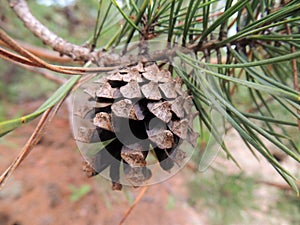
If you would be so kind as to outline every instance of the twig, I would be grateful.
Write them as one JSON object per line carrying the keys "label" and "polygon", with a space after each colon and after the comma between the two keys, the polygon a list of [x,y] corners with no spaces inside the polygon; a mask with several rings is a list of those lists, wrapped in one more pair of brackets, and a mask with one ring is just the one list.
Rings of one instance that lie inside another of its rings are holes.
{"label": "twig", "polygon": [[3,188],[9,178],[15,170],[21,163],[31,151],[36,144],[37,144],[41,137],[41,134],[45,128],[48,123],[47,124],[47,119],[50,114],[53,108],[49,108],[49,109],[45,111],[36,128],[31,136],[25,145],[20,153],[17,157],[13,162],[0,177],[0,190]]}
{"label": "twig", "polygon": [[[256,180],[255,182],[259,184],[262,184],[270,186],[283,190],[292,190],[291,186],[287,185],[289,184],[281,183],[273,182],[261,180]],[[299,183],[297,183],[297,187],[298,185],[300,189]]]}
{"label": "twig", "polygon": [[17,52],[23,56],[19,56],[3,49],[0,49],[0,54],[6,58],[20,63],[24,63],[24,64],[48,69],[57,72],[72,75],[76,75],[89,73],[100,72],[105,72],[113,70],[117,68],[118,67],[97,67],[91,68],[81,67],[59,66],[50,64],[41,59],[28,51],[21,46],[14,40],[6,34],[4,30],[0,29],[0,39],[4,42],[13,50]]}
{"label": "twig", "polygon": [[66,79],[56,76],[53,74],[51,74],[40,68],[36,68],[38,67],[26,58],[15,54],[8,51],[0,47],[0,57],[17,64],[18,65],[29,70],[40,74],[49,80],[53,81],[59,84],[65,83]]}
{"label": "twig", "polygon": [[70,56],[73,60],[85,61],[89,61],[98,58],[97,53],[95,52],[91,53],[89,48],[84,47],[76,45],[66,41],[52,32],[38,20],[33,16],[25,0],[8,0],[10,6],[16,14],[23,22],[26,27],[36,36],[42,40],[45,44],[53,48],[53,50],[57,51],[64,55]]}
{"label": "twig", "polygon": [[24,57],[10,52],[4,49],[3,50],[0,46],[0,57],[7,60],[18,63],[30,66],[40,66],[38,65]]}
{"label": "twig", "polygon": [[[49,46],[63,55],[70,57],[75,61],[91,61],[103,66],[108,65],[123,65],[127,63],[131,59],[118,59],[114,61],[109,57],[106,57],[106,54],[101,50],[91,52],[88,48],[72,44],[63,39],[52,32],[38,20],[33,16],[25,0],[7,0],[13,10],[20,19],[29,30],[35,35],[43,41],[43,43]],[[213,40],[204,44],[199,48],[196,43],[187,47],[188,49],[198,51],[202,51],[205,49],[209,50],[215,48],[216,44],[218,47],[224,47],[219,45],[218,45],[218,41]],[[158,51],[151,55],[153,59],[167,58],[171,55],[164,52],[166,51]],[[222,13],[217,11],[217,13],[211,14],[210,17],[216,16]],[[201,17],[197,19],[201,22]]]}
{"label": "twig", "polygon": [[150,187],[147,185],[148,186],[143,186],[141,191],[139,193],[135,200],[130,207],[131,208],[128,208],[121,220],[119,224],[120,225],[124,224],[125,221],[130,214],[131,212],[140,201],[148,189]]}
{"label": "twig", "polygon": [[[78,73],[75,73],[75,72],[62,69],[55,66],[47,63],[41,59],[31,53],[18,44],[18,43],[8,36],[4,31],[5,30],[0,29],[0,39],[4,42],[13,50],[17,52],[27,59],[33,66],[35,66],[49,69],[50,70],[57,72],[69,74],[74,74],[78,75]],[[10,59],[14,59],[17,57],[13,57]],[[23,62],[18,61],[18,62],[23,63]]]}
{"label": "twig", "polygon": [[[96,67],[79,67],[65,66],[61,66],[50,64],[44,61],[35,55],[28,51],[19,44],[8,35],[0,27],[0,39],[4,42],[13,50],[21,54],[22,56],[17,55],[6,50],[0,48],[0,55],[7,59],[20,63],[37,67],[45,68],[53,71],[70,75],[82,75],[87,73],[106,72],[114,70],[122,66],[130,64],[137,62],[141,60],[141,56],[137,55],[129,55],[125,57],[121,57],[120,55],[113,55],[117,57],[112,60],[108,54],[102,61],[104,65],[110,65],[112,66]],[[176,46],[170,49],[156,50],[150,55],[147,55],[147,60],[151,61],[155,61],[167,59],[176,56],[178,50],[183,53],[191,53],[191,49],[183,48]]]}
{"label": "twig", "polygon": [[[76,63],[74,60],[66,56],[60,56],[58,52],[53,52],[55,51],[50,50],[40,47],[34,46],[32,45],[19,40],[16,41],[16,42],[25,49],[35,55],[39,57],[52,62],[67,63]],[[4,47],[8,47],[8,45],[4,43],[4,42],[0,40],[0,45]],[[79,61],[76,62],[79,63],[81,62]]]}
{"label": "twig", "polygon": [[[133,203],[132,204],[127,210],[124,214],[119,224],[120,225],[124,224],[125,221],[128,217],[132,211],[141,200],[143,196],[144,196],[146,192],[149,188],[149,187],[148,183],[149,185],[150,180],[144,185],[146,186],[143,186],[140,192]],[[157,167],[158,169],[157,165],[155,168],[154,166],[153,174],[157,172]]]}
{"label": "twig", "polygon": [[54,110],[53,111],[53,107],[50,108],[45,111],[42,116],[39,122],[31,136],[28,140],[27,142],[20,153],[17,157],[7,169],[1,174],[0,179],[0,190],[4,187],[7,181],[11,175],[12,175],[15,170],[29,154],[33,149],[34,147],[39,141],[43,135],[47,127],[50,123],[56,114],[59,108],[60,108],[66,97],[59,101]]}

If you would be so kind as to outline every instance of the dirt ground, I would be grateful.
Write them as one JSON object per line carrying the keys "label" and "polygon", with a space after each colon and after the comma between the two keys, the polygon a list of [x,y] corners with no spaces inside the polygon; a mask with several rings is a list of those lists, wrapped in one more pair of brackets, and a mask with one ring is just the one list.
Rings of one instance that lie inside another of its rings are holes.
{"label": "dirt ground", "polygon": [[[142,189],[126,187],[123,191],[112,191],[110,181],[100,177],[88,178],[82,171],[82,158],[77,148],[71,132],[66,106],[64,106],[48,128],[45,136],[16,171],[5,187],[0,193],[0,225],[64,225],[68,224],[79,225],[118,225]],[[188,192],[186,183],[190,175],[189,169],[184,169],[165,182],[150,186],[141,200],[126,219],[124,224],[133,225],[159,224],[164,225],[210,225],[205,213],[197,212],[187,202]],[[4,171],[17,155],[33,130],[37,120],[0,139],[0,172]],[[265,180],[282,182],[274,170],[263,160],[259,162],[249,155],[249,151],[239,151],[238,160],[243,168],[247,168],[248,173],[253,174],[258,171],[262,173]],[[71,200],[75,193],[72,187],[81,188],[84,184],[91,189],[76,201]],[[270,194],[266,188],[256,190],[256,194],[261,200],[262,207],[265,201],[270,201]],[[38,107],[41,102],[34,102],[23,106],[25,114]],[[230,162],[226,162],[219,157],[216,162],[223,163],[233,173],[239,170]],[[243,147],[240,142],[230,141],[228,147],[234,151],[238,151]],[[254,216],[258,219],[250,224],[266,224],[264,212]],[[237,135],[233,133],[227,139],[236,140]],[[276,219],[273,224],[288,224]],[[299,164],[293,167],[294,171],[299,169]]]}

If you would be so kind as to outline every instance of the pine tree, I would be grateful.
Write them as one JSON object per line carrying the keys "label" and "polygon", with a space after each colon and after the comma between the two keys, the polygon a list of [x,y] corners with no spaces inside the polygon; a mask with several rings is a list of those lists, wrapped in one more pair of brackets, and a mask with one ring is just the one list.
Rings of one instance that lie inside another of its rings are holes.
{"label": "pine tree", "polygon": [[[184,102],[176,114],[176,109],[167,111],[169,119],[165,121],[160,116],[164,110],[154,112],[153,104],[164,104],[170,107],[177,96],[191,97],[200,125],[196,131],[200,135],[207,129],[216,143],[222,147],[229,159],[236,161],[234,155],[225,145],[220,128],[215,122],[216,117],[223,121],[222,130],[235,129],[254,156],[261,153],[294,190],[298,191],[295,177],[281,165],[279,161],[265,145],[265,139],[289,157],[300,163],[299,146],[300,113],[299,71],[300,41],[299,33],[300,3],[296,0],[251,0],[241,1],[195,0],[191,1],[179,0],[165,0],[99,1],[96,11],[94,26],[88,28],[93,34],[83,45],[76,45],[57,35],[35,17],[24,0],[8,0],[7,2],[26,29],[43,41],[44,45],[50,47],[72,62],[80,62],[82,66],[68,66],[61,61],[59,66],[45,61],[40,53],[31,51],[10,37],[19,29],[9,30],[1,27],[0,34],[1,45],[0,54],[4,59],[37,69],[43,68],[63,74],[71,75],[43,105],[35,111],[22,117],[0,122],[0,132],[2,136],[42,115],[39,125],[18,158],[12,164],[1,177],[2,185],[42,136],[44,126],[49,123],[57,110],[71,92],[96,74],[110,78],[103,84],[110,84],[104,90],[109,90],[110,97],[97,96],[96,90],[89,86],[85,89],[98,104],[105,104],[100,107],[92,107],[94,122],[101,140],[104,119],[95,122],[95,118],[109,118],[108,112],[95,109],[109,106],[113,114],[121,110],[108,99],[116,99],[115,95],[127,96],[136,93],[149,99],[140,110],[156,116],[166,124],[186,120],[178,114],[184,110]],[[164,82],[159,78],[148,78],[144,70],[151,65],[155,65],[156,74],[165,70],[173,77]],[[176,79],[184,84],[182,94],[178,88],[175,98],[169,96],[158,83],[171,87],[176,85]],[[126,155],[125,149],[122,156],[118,154],[119,160],[125,160],[128,165],[135,156],[143,162],[145,155],[139,151]],[[156,99],[147,97],[145,85],[151,83],[153,91],[160,87],[158,93],[164,93],[165,97]],[[175,138],[170,146],[160,148],[170,149],[182,139],[174,130],[174,125],[167,125],[165,132],[170,131]],[[171,157],[168,151],[159,152],[154,146],[157,159]],[[95,171],[88,167],[86,169],[92,176],[101,171]],[[87,136],[86,131],[83,137],[92,141],[95,136]],[[129,112],[134,105],[127,102]],[[57,82],[61,82],[61,78],[53,77]],[[134,116],[145,116],[135,112]],[[239,104],[245,100],[248,104]],[[160,165],[168,169],[169,165]],[[117,183],[114,189],[120,189]],[[138,67],[140,61],[144,66]],[[135,124],[137,130],[141,125]],[[147,138],[152,135],[146,132]],[[109,89],[114,89],[114,94]],[[136,98],[129,96],[128,99]]]}

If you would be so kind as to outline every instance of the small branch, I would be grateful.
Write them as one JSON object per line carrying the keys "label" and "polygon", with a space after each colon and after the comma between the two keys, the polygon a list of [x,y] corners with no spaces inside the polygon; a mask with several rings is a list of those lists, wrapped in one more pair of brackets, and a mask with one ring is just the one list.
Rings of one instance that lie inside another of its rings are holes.
{"label": "small branch", "polygon": [[16,14],[23,22],[26,27],[36,36],[43,41],[43,43],[49,46],[54,50],[59,52],[60,54],[70,56],[73,60],[82,61],[87,61],[94,60],[96,55],[95,53],[91,53],[89,49],[85,47],[79,46],[66,41],[52,32],[38,20],[33,16],[25,0],[8,0],[10,6]]}
{"label": "small branch", "polygon": [[149,187],[148,184],[147,186],[143,186],[142,189],[138,195],[135,200],[129,208],[128,208],[123,217],[119,223],[119,225],[125,224],[123,223],[125,222],[127,218],[135,207],[141,200],[142,198],[145,194]]}
{"label": "small branch", "polygon": [[[54,51],[39,47],[31,45],[27,43],[17,40],[16,42],[25,49],[35,55],[39,57],[52,62],[67,63],[74,63],[74,61],[70,58],[66,56],[59,56],[59,53]],[[0,46],[9,47],[6,43],[0,40]]]}
{"label": "small branch", "polygon": [[[262,184],[274,187],[281,190],[288,191],[292,190],[291,186],[290,186],[287,184],[283,183],[273,182],[261,180],[256,180],[255,182],[259,184]],[[298,183],[297,182],[297,187],[298,185],[300,189],[300,187]]]}
{"label": "small branch", "polygon": [[90,73],[101,72],[105,72],[110,71],[117,68],[118,67],[99,67],[93,68],[77,67],[59,66],[50,64],[41,59],[28,51],[21,46],[0,28],[0,40],[1,40],[9,47],[23,56],[19,56],[15,54],[2,49],[0,49],[0,55],[7,59],[20,63],[37,67],[44,68],[57,72],[67,74],[76,75]]}
{"label": "small branch", "polygon": [[75,72],[69,71],[59,68],[58,68],[55,66],[47,63],[20,46],[19,44],[7,35],[4,31],[5,30],[0,29],[0,39],[4,42],[13,50],[21,54],[22,56],[27,58],[27,60],[32,62],[34,66],[40,67],[42,68],[46,68],[53,71],[62,73],[71,74],[76,74]]}
{"label": "small branch", "polygon": [[50,124],[57,112],[60,108],[67,96],[67,95],[59,101],[55,107],[54,106],[46,110],[43,114],[37,126],[20,153],[17,157],[6,170],[1,174],[0,179],[0,192],[3,187],[4,187],[6,183],[9,178],[18,167],[29,154],[40,140],[45,132],[46,128]]}
{"label": "small branch", "polygon": [[7,168],[5,172],[1,174],[0,179],[0,190],[3,188],[9,178],[15,170],[21,163],[31,151],[36,144],[37,144],[40,139],[45,128],[49,121],[48,117],[53,108],[49,108],[49,109],[45,111],[37,126],[35,130],[25,145],[20,153],[10,166]]}
{"label": "small branch", "polygon": [[[131,63],[129,59],[111,59],[107,54],[100,50],[92,52],[87,48],[70,43],[66,41],[52,32],[38,20],[33,16],[25,0],[7,0],[13,10],[20,19],[29,30],[36,36],[43,41],[44,44],[50,46],[54,50],[58,52],[63,55],[70,57],[76,61],[90,61],[95,62],[99,65],[103,66],[118,65],[123,65],[127,63]],[[196,44],[188,46],[188,49],[198,51],[210,50],[216,47],[218,43],[217,41],[213,41],[203,44],[200,48]],[[168,54],[160,54],[158,51],[158,54],[153,56],[154,59],[161,59],[162,56],[166,56]],[[219,15],[222,13],[218,12],[210,15],[210,17]],[[197,20],[201,21],[201,17]],[[223,47],[222,45],[217,47]]]}
{"label": "small branch", "polygon": [[[120,222],[119,221],[119,225],[123,225],[126,220],[132,211],[139,203],[145,194],[147,190],[148,190],[150,186],[149,185],[150,179],[149,181],[145,183],[145,184],[141,189],[141,190],[136,198],[129,208],[127,209],[122,218]],[[157,171],[157,167],[155,167],[153,171],[153,176]]]}
{"label": "small branch", "polygon": [[61,84],[65,82],[66,80],[67,79],[61,78],[53,74],[49,73],[44,70],[40,68],[38,68],[38,66],[33,63],[26,58],[15,54],[8,51],[0,47],[0,57],[1,57],[16,64],[29,70],[40,74],[49,80],[56,82],[56,83]]}
{"label": "small branch", "polygon": [[[132,62],[136,60],[138,61],[138,58],[125,57],[125,58],[118,57],[116,58],[112,58],[111,55],[99,50],[97,51],[91,52],[88,48],[72,44],[66,41],[52,32],[38,20],[33,16],[25,0],[7,0],[13,10],[20,19],[29,30],[36,36],[43,41],[44,44],[50,46],[53,50],[57,51],[61,54],[70,57],[74,60],[81,61],[91,61],[96,63],[101,66],[124,65]],[[188,49],[196,51],[201,51],[214,49],[218,44],[218,42],[214,40],[203,44],[200,48],[196,44],[188,46]],[[164,58],[169,58],[170,54],[175,55],[174,50],[168,51],[158,51],[152,54],[152,59],[157,60]],[[218,13],[209,16],[216,16],[220,14],[219,11]],[[197,20],[201,21],[201,18]],[[218,47],[224,47],[222,46],[217,46]]]}
{"label": "small branch", "polygon": [[0,46],[0,57],[9,61],[19,63],[25,65],[32,66],[34,66],[38,67],[40,65],[38,65],[24,57],[18,55],[10,52],[4,49],[3,50]]}

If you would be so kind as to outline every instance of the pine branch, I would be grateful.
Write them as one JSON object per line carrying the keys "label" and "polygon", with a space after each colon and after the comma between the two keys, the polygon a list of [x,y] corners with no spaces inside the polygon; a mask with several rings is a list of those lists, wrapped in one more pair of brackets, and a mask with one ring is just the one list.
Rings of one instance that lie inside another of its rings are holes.
{"label": "pine branch", "polygon": [[99,67],[93,68],[77,67],[59,66],[51,64],[48,63],[30,52],[25,49],[21,46],[7,34],[6,33],[5,31],[0,28],[0,40],[2,40],[7,46],[21,55],[21,56],[15,54],[4,49],[0,48],[0,57],[11,60],[14,62],[16,62],[31,66],[39,67],[41,68],[45,68],[49,70],[65,74],[74,75],[89,73],[108,71],[110,71],[116,68],[117,67]]}
{"label": "pine branch", "polygon": [[[48,61],[59,63],[74,63],[74,59],[73,61],[70,57],[64,56],[60,56],[58,52],[57,52],[40,47],[35,46],[25,42],[24,41],[16,40],[16,41],[20,46],[28,51],[33,54]],[[5,46],[3,47],[9,48],[9,46],[4,42],[0,40],[0,46]],[[75,63],[80,63],[80,61],[76,61]]]}
{"label": "pine branch", "polygon": [[45,26],[37,19],[33,16],[25,0],[8,0],[10,6],[16,14],[28,29],[36,36],[43,41],[43,43],[49,46],[63,55],[66,55],[76,61],[88,61],[93,60],[98,61],[98,60],[102,52],[91,52],[89,48],[81,46],[76,45],[68,42],[51,31]]}

